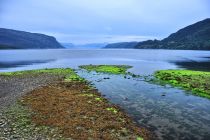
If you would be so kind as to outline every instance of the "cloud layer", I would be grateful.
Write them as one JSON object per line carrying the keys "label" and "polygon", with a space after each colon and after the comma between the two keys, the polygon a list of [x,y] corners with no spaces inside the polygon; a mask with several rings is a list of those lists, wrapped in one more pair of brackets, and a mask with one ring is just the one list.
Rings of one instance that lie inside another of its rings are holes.
{"label": "cloud layer", "polygon": [[43,0],[0,0],[0,27],[9,28],[34,32],[46,33],[57,37],[59,41],[66,42],[80,43],[93,42],[110,42],[140,40],[150,38],[161,38],[185,26],[206,18],[210,17],[210,2],[207,0],[178,0],[174,1],[164,0],[160,0],[156,1],[152,0],[120,0],[116,1],[110,0]]}

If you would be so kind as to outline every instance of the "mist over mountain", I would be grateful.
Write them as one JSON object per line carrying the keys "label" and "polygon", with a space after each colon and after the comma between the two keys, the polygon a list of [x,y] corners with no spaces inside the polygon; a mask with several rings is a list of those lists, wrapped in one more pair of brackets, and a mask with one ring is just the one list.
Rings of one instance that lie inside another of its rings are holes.
{"label": "mist over mountain", "polygon": [[61,45],[65,48],[70,49],[74,49],[75,47],[76,46],[72,43],[61,43]]}
{"label": "mist over mountain", "polygon": [[108,44],[106,43],[95,43],[81,44],[77,45],[79,44],[67,43],[62,43],[62,44],[65,48],[72,49],[100,49],[106,46]]}

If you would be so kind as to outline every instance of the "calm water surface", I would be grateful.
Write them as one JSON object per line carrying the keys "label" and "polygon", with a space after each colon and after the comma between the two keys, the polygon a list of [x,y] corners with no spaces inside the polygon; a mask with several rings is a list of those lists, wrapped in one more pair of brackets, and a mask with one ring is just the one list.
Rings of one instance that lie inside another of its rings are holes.
{"label": "calm water surface", "polygon": [[[194,96],[189,93],[177,88],[175,88],[168,86],[162,86],[149,83],[142,78],[131,78],[129,79],[119,75],[114,75],[98,74],[93,72],[89,73],[83,70],[78,70],[79,75],[93,82],[98,89],[112,102],[121,106],[126,112],[130,114],[139,125],[146,127],[156,134],[157,139],[172,140],[176,139],[179,140],[210,140],[210,100]],[[85,64],[126,64],[134,66],[130,71],[136,74],[147,75],[151,75],[154,71],[164,69],[176,69],[184,68],[209,71],[209,60],[210,52],[206,51],[183,51],[161,50],[18,50],[0,51],[0,72],[9,71],[14,71],[44,68],[67,67],[77,68],[78,65]],[[110,77],[110,79],[104,79],[104,77]]]}

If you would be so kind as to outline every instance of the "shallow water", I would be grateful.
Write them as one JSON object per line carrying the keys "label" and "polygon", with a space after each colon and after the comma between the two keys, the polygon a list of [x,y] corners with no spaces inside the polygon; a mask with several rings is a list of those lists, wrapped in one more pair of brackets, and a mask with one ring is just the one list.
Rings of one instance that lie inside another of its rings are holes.
{"label": "shallow water", "polygon": [[[120,105],[124,109],[142,126],[142,125],[150,129],[160,139],[170,140],[172,139],[195,140],[199,139],[210,140],[210,100],[199,97],[193,96],[182,90],[177,88],[173,88],[169,86],[162,86],[149,83],[140,78],[134,78],[126,79],[122,76],[118,75],[109,75],[92,73],[88,73],[85,71],[79,71],[79,74],[84,77],[93,82],[98,89],[112,102]],[[0,67],[0,71],[13,71],[43,68],[66,67],[70,67],[77,68],[78,65],[85,64],[126,64],[134,66],[130,71],[136,74],[149,75],[153,73],[154,71],[164,69],[170,69],[185,68],[210,71],[208,63],[209,61],[210,52],[206,51],[188,51],[166,50],[16,50],[14,51],[11,50],[7,51],[0,51],[0,65],[5,64]],[[110,77],[110,79],[102,79],[105,77]]]}
{"label": "shallow water", "polygon": [[[110,101],[121,106],[126,112],[132,116],[139,125],[149,128],[155,135],[158,139],[173,140],[177,139],[178,140],[197,140],[201,139],[210,140],[210,100],[198,97],[188,94],[184,91],[179,89],[168,86],[162,86],[153,84],[146,82],[142,78],[132,79],[126,79],[122,76],[115,76],[103,74],[89,73],[80,70],[79,74],[83,77],[93,82],[102,94],[106,96]],[[102,79],[108,77],[111,79]]]}
{"label": "shallow water", "polygon": [[[0,71],[14,71],[32,69],[46,68],[63,67],[70,67],[77,68],[78,65],[87,64],[126,64],[134,66],[130,71],[139,74],[150,74],[157,70],[164,69],[174,69],[179,67],[186,68],[190,68],[184,64],[180,65],[176,65],[177,62],[204,62],[209,60],[210,52],[208,51],[189,51],[183,50],[185,51],[177,50],[136,50],[130,49],[126,50],[120,49],[122,50],[110,50],[106,49],[102,50],[103,49],[97,50],[72,50],[64,49],[50,50],[0,50],[0,65],[3,63],[4,65],[0,66],[0,70]],[[199,68],[204,70],[206,66],[202,67]],[[193,64],[195,69],[197,67],[196,64]],[[37,62],[44,62],[42,63],[35,63]],[[7,64],[10,66],[5,65]]]}

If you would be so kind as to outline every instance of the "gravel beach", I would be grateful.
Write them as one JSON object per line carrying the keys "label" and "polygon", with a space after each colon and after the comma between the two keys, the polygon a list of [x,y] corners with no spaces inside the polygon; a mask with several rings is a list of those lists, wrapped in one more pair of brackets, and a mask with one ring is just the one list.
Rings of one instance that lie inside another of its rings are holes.
{"label": "gravel beach", "polygon": [[0,76],[0,111],[4,108],[9,106],[10,105],[11,105],[19,98],[23,95],[39,87],[60,81],[61,80],[63,76],[54,75],[45,73],[42,74],[34,75],[25,74],[27,75],[15,76],[8,76],[10,77],[4,76]]}

